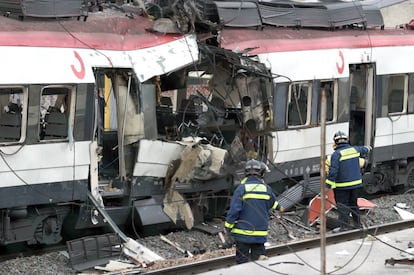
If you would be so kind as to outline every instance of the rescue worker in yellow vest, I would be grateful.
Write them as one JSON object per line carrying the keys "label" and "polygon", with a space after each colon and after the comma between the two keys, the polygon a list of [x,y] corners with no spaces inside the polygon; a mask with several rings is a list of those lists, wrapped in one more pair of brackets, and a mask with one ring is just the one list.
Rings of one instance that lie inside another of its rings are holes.
{"label": "rescue worker in yellow vest", "polygon": [[349,230],[351,228],[350,219],[351,214],[356,229],[361,227],[359,210],[357,202],[358,196],[358,190],[362,185],[362,178],[360,162],[360,158],[365,158],[372,148],[369,146],[352,146],[349,144],[348,137],[344,132],[339,131],[334,134],[333,140],[335,144],[332,156],[331,154],[329,171],[326,178],[326,184],[327,188],[332,188],[334,192],[334,196],[338,213],[338,219],[339,223],[336,230],[341,231]]}
{"label": "rescue worker in yellow vest", "polygon": [[271,188],[263,180],[264,174],[268,171],[268,167],[263,162],[252,159],[246,162],[245,169],[245,177],[235,190],[231,200],[230,207],[226,217],[225,226],[227,234],[231,234],[235,241],[236,245],[236,261],[238,264],[246,262],[250,260],[257,261],[261,255],[265,256],[265,248],[264,244],[267,240],[268,230],[268,224],[271,210],[278,210],[282,213],[284,209],[276,202],[276,197]]}

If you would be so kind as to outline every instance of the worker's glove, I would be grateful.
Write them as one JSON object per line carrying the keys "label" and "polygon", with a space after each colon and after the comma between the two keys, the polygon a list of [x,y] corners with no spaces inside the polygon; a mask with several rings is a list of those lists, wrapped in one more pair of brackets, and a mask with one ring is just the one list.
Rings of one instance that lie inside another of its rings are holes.
{"label": "worker's glove", "polygon": [[222,248],[227,249],[227,248],[231,248],[234,244],[235,242],[233,237],[231,233],[231,229],[227,228],[226,228],[224,233],[224,237],[225,241],[222,246]]}
{"label": "worker's glove", "polygon": [[285,211],[284,207],[282,206],[280,206],[279,211],[280,214],[284,213]]}
{"label": "worker's glove", "polygon": [[369,146],[365,146],[368,150],[368,152],[372,151],[372,147],[368,145]]}

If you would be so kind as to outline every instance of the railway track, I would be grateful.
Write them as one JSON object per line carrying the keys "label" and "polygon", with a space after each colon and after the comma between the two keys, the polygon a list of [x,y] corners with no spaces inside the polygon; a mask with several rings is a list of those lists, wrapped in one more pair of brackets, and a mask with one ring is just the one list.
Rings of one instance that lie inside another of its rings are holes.
{"label": "railway track", "polygon": [[53,252],[65,251],[67,248],[65,244],[56,244],[58,245],[41,246],[43,247],[36,246],[30,247],[26,246],[22,247],[12,247],[7,249],[3,249],[3,250],[0,254],[0,263],[9,260],[21,257],[28,257],[36,255],[40,255]]}
{"label": "railway track", "polygon": [[[326,237],[326,245],[335,244],[362,238],[368,235],[376,236],[376,235],[394,232],[414,227],[414,220],[410,220],[408,221],[401,221],[373,226],[366,228],[363,230],[352,230],[333,234],[329,233]],[[146,274],[196,274],[231,266],[235,264],[235,259],[234,254],[222,257],[190,263],[154,270],[143,272]],[[311,239],[292,242],[288,244],[274,246],[267,248],[267,256],[271,257],[281,255],[288,254],[294,251],[300,251],[320,247],[321,238],[313,238]]]}
{"label": "railway track", "polygon": [[[173,247],[163,242],[159,236],[151,236],[147,238],[137,239],[144,245],[167,260],[158,262],[147,268],[138,267],[134,270],[123,271],[123,274],[195,274],[232,266],[235,262],[233,250],[220,250],[221,240],[217,235],[204,233],[198,230],[192,230],[187,232],[173,232],[165,236],[196,256],[193,258],[184,256]],[[401,218],[394,208],[395,203],[404,202],[410,205],[414,199],[413,195],[404,194],[397,196],[388,196],[374,200],[378,207],[364,213],[363,223],[367,225],[364,231],[355,230],[333,234],[328,232],[326,236],[326,245],[364,238],[368,233],[374,236],[378,234],[389,233],[413,227],[414,221],[399,221]],[[302,226],[300,220],[304,217],[300,211],[285,213],[282,217],[288,228],[279,224],[279,219],[271,219],[269,231],[269,242],[276,245],[267,249],[267,256],[287,255],[293,251],[304,251],[308,249],[320,247],[320,241],[316,232],[310,228]],[[56,247],[41,247],[35,246],[26,251],[20,251],[11,255],[11,249],[1,249],[0,256],[0,270],[17,270],[23,274],[28,271],[34,263],[39,270],[45,270],[44,274],[51,272],[55,274],[78,274],[72,267],[71,262],[59,253],[48,253],[58,251],[64,251],[68,248],[64,246]],[[195,248],[202,248],[209,253],[199,255],[195,252]],[[37,254],[40,257],[29,257]],[[14,258],[18,259],[6,261]]]}

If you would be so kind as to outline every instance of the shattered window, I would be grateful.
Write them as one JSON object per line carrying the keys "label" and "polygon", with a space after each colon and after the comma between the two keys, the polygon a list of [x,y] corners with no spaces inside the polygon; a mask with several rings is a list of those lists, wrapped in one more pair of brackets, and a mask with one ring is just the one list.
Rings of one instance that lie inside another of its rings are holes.
{"label": "shattered window", "polygon": [[68,124],[70,105],[71,95],[71,91],[69,87],[47,87],[42,90],[40,105],[40,119],[39,126],[40,124],[39,138],[40,140],[61,139],[66,139],[68,136]]}
{"label": "shattered window", "polygon": [[20,141],[22,136],[22,112],[25,108],[23,107],[25,95],[23,88],[17,87],[5,87],[0,89],[0,142],[13,142]]}
{"label": "shattered window", "polygon": [[388,114],[395,114],[402,113],[406,112],[407,97],[408,91],[408,75],[388,75],[383,77],[384,89],[384,95],[389,97],[386,101],[385,99],[383,103],[388,105]]}
{"label": "shattered window", "polygon": [[288,103],[287,126],[298,126],[305,125],[309,124],[310,116],[310,111],[311,89],[311,85],[308,83],[295,83],[291,84],[289,88]]}

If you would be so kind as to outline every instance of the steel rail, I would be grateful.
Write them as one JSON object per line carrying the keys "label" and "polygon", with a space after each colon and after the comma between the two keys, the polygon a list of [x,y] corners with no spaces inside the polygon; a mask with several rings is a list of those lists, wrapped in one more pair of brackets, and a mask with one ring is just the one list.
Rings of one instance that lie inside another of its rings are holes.
{"label": "steel rail", "polygon": [[[347,231],[338,233],[330,234],[326,235],[326,244],[330,245],[344,242],[363,238],[369,235],[376,235],[394,232],[414,227],[414,220],[404,220],[406,221],[401,221],[374,226],[366,228]],[[178,274],[182,275],[187,274],[196,274],[210,271],[235,265],[235,255],[228,255],[222,257],[199,261],[155,270],[143,271],[141,273],[150,274]],[[270,247],[266,249],[266,254],[270,257],[288,254],[294,252],[320,247],[320,238],[313,238],[311,239],[298,241]]]}

